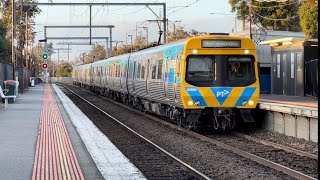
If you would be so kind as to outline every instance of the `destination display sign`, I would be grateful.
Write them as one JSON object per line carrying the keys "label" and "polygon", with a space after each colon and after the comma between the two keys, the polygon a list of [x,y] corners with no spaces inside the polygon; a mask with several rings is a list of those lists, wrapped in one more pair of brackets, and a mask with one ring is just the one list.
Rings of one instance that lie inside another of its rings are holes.
{"label": "destination display sign", "polygon": [[241,41],[239,40],[202,40],[202,48],[240,48],[241,46]]}

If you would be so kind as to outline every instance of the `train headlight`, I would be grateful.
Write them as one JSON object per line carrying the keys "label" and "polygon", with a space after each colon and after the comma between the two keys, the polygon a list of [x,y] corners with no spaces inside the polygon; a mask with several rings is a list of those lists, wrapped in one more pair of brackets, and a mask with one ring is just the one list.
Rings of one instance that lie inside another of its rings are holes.
{"label": "train headlight", "polygon": [[249,54],[249,50],[245,50],[244,52],[245,54]]}
{"label": "train headlight", "polygon": [[190,106],[193,105],[193,101],[188,101],[188,105]]}
{"label": "train headlight", "polygon": [[255,105],[254,104],[254,101],[251,100],[247,103],[251,106]]}
{"label": "train headlight", "polygon": [[192,52],[194,53],[192,54],[197,54],[198,52],[197,48],[196,50],[195,48]]}

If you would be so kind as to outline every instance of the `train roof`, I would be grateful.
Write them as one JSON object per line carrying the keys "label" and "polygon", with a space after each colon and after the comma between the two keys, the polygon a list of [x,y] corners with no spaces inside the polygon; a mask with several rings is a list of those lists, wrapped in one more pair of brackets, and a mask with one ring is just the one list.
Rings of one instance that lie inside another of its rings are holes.
{"label": "train roof", "polygon": [[[163,50],[167,48],[183,45],[187,42],[195,39],[202,38],[212,38],[214,37],[220,39],[232,39],[247,40],[251,40],[248,38],[242,37],[232,36],[225,34],[206,34],[204,35],[198,36],[186,38],[187,39],[182,39],[177,41],[148,48],[147,48],[130,53],[123,54],[115,56],[109,58],[96,61],[90,64],[94,64],[94,65],[105,62],[105,61],[102,60],[109,60],[125,58],[131,54],[133,55],[137,55],[141,53],[150,53]],[[89,65],[88,64],[84,64],[87,65]],[[79,65],[82,66],[84,65]]]}

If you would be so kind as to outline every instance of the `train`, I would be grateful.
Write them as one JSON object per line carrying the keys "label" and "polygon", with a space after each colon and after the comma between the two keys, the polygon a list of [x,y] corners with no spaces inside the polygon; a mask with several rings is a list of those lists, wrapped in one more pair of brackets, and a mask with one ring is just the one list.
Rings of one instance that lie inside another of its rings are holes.
{"label": "train", "polygon": [[157,46],[130,53],[112,57],[89,64],[85,64],[74,67],[72,72],[73,80],[73,84],[93,91],[101,95],[108,97],[126,104],[141,111],[148,112],[167,117],[182,127],[190,129],[194,129],[202,125],[210,126],[216,129],[233,129],[236,125],[236,121],[249,122],[255,122],[250,111],[257,107],[260,91],[256,47],[254,43],[251,39],[221,34],[212,34],[187,38],[180,41]]}

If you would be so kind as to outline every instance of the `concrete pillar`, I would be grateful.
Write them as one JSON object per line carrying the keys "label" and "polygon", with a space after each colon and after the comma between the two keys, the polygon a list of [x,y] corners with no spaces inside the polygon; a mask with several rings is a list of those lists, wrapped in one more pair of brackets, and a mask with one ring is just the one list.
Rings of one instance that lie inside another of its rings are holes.
{"label": "concrete pillar", "polygon": [[284,126],[285,127],[283,115],[281,113],[277,112],[273,112],[274,118],[274,131],[278,133],[284,134],[284,128],[285,130]]}
{"label": "concrete pillar", "polygon": [[316,142],[318,142],[318,119],[316,118],[310,118],[310,140]]}
{"label": "concrete pillar", "polygon": [[310,125],[309,121],[306,117],[298,116],[296,120],[297,122],[297,138],[302,138],[306,140],[309,140],[309,135]]}
{"label": "concrete pillar", "polygon": [[284,114],[285,130],[285,135],[290,136],[296,137],[296,119],[293,115],[289,114]]}
{"label": "concrete pillar", "polygon": [[262,128],[269,131],[273,131],[274,129],[274,117],[272,112],[270,111],[268,111],[265,115],[265,116],[262,123]]}

